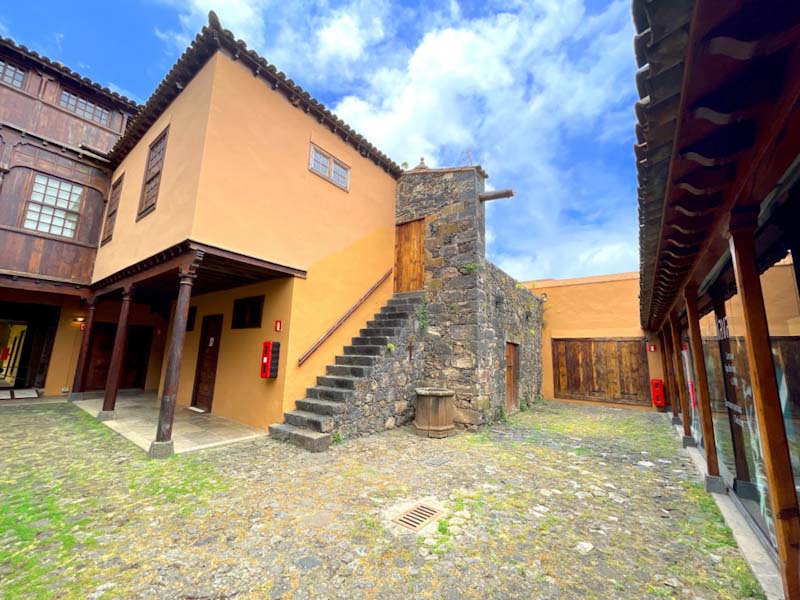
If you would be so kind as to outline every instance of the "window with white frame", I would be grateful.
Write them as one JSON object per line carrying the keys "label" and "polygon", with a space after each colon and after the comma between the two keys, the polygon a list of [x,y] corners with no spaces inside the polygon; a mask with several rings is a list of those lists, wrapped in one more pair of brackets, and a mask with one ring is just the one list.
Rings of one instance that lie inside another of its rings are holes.
{"label": "window with white frame", "polygon": [[23,224],[24,228],[68,238],[74,238],[77,231],[84,189],[84,187],[58,179],[40,174],[36,174],[33,183],[29,200],[26,206],[26,210]]}
{"label": "window with white frame", "polygon": [[323,177],[346,191],[349,191],[349,186],[350,168],[346,165],[329,154],[312,144],[311,147],[309,169],[315,173]]}
{"label": "window with white frame", "polygon": [[25,73],[23,70],[1,59],[0,60],[0,81],[4,82],[17,88],[22,89],[24,81]]}

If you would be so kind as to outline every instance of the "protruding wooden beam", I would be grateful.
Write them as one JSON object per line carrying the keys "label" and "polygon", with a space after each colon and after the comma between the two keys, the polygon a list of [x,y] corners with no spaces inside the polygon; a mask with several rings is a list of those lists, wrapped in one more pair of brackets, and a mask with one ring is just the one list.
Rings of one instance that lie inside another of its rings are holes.
{"label": "protruding wooden beam", "polygon": [[693,364],[696,380],[696,387],[700,412],[703,435],[703,444],[705,449],[707,469],[708,473],[705,480],[705,490],[717,493],[726,493],[726,485],[720,476],[713,424],[713,420],[707,373],[701,333],[697,300],[698,290],[695,285],[685,287],[684,294]]}
{"label": "protruding wooden beam", "polygon": [[741,299],[744,316],[745,338],[752,390],[761,444],[780,561],[780,569],[787,598],[800,598],[800,515],[782,409],[776,378],[763,296],[757,263],[753,237],[757,222],[757,209],[732,213],[729,240],[738,292]]}
{"label": "protruding wooden beam", "polygon": [[508,189],[497,190],[493,191],[480,193],[478,196],[479,200],[483,202],[493,200],[513,197],[514,193],[512,189],[508,188]]}
{"label": "protruding wooden beam", "polygon": [[696,443],[691,433],[691,413],[687,390],[687,386],[682,362],[681,351],[680,326],[677,315],[673,314],[670,320],[671,328],[673,356],[673,364],[676,382],[679,394],[681,409],[681,415],[684,435],[683,442],[683,447],[696,446]]}

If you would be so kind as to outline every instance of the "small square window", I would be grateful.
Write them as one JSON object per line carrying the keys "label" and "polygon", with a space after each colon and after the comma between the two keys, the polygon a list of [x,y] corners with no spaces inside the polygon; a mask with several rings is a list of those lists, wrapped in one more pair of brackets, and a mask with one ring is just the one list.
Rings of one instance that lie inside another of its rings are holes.
{"label": "small square window", "polygon": [[350,168],[316,146],[312,144],[310,154],[309,169],[313,172],[328,180],[346,191],[349,191],[349,182]]}
{"label": "small square window", "polygon": [[236,299],[233,305],[232,329],[257,328],[261,327],[264,300],[264,296],[258,296]]}

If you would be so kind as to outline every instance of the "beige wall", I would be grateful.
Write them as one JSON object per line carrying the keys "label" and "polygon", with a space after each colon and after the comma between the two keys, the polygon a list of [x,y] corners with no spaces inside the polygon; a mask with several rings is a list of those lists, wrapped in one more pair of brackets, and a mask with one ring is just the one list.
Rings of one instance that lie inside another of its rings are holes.
{"label": "beige wall", "polygon": [[[542,354],[543,376],[543,396],[551,400],[554,396],[554,382],[552,348],[552,338],[641,338],[646,335],[640,327],[639,294],[639,274],[635,272],[570,279],[557,280],[551,279],[525,283],[538,295],[547,294],[547,300],[544,304],[544,320]],[[661,349],[656,338],[648,336],[648,344],[655,343],[657,352],[647,352],[650,378],[663,378]]]}
{"label": "beige wall", "polygon": [[[204,149],[215,62],[213,58],[190,82],[159,118],[114,172],[113,181],[125,174],[112,240],[99,248],[93,275],[94,282],[190,237]],[[149,146],[168,126],[169,131],[156,209],[137,222],[137,216]]]}

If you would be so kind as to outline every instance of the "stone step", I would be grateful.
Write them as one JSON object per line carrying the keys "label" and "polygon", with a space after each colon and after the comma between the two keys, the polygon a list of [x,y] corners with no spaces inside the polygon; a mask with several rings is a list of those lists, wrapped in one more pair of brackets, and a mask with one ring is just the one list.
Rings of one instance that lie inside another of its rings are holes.
{"label": "stone step", "polygon": [[383,326],[384,321],[395,320],[401,320],[405,322],[412,316],[410,313],[402,312],[382,312],[374,315],[374,319],[379,322]]}
{"label": "stone step", "polygon": [[367,328],[394,328],[399,330],[400,328],[405,327],[408,323],[407,319],[399,319],[395,320],[391,319],[383,319],[379,320],[372,320],[367,322]]}
{"label": "stone step", "polygon": [[344,412],[346,408],[345,404],[328,400],[324,400],[313,398],[305,398],[296,401],[297,410],[314,413],[321,415],[331,415],[340,414]]}
{"label": "stone step", "polygon": [[398,335],[401,331],[401,328],[397,327],[377,327],[369,327],[362,329],[360,329],[359,333],[361,337],[382,336],[393,337]]}
{"label": "stone step", "polygon": [[341,402],[344,402],[353,397],[354,392],[351,390],[334,387],[320,386],[315,386],[306,390],[306,394],[308,398],[311,398]]}
{"label": "stone step", "polygon": [[379,313],[374,316],[377,318],[394,318],[398,319],[409,318],[415,314],[413,310],[400,310],[396,307],[384,306]]}
{"label": "stone step", "polygon": [[317,376],[317,386],[330,387],[351,390],[355,390],[355,385],[359,378],[348,376]]}
{"label": "stone step", "polygon": [[390,300],[393,299],[404,299],[404,298],[424,300],[425,294],[425,290],[418,290],[414,291],[400,292],[395,292]]}
{"label": "stone step", "polygon": [[366,377],[371,371],[371,366],[343,365],[336,364],[338,365],[326,365],[326,374],[334,376],[355,377]]}
{"label": "stone step", "polygon": [[326,450],[330,445],[332,437],[331,433],[325,433],[317,432],[284,423],[269,425],[269,434],[276,439],[283,441],[287,441],[312,452],[320,452]]}
{"label": "stone step", "polygon": [[424,299],[421,295],[417,297],[393,297],[388,300],[387,305],[390,306],[404,305],[413,306],[418,306],[422,304]]}
{"label": "stone step", "polygon": [[336,365],[361,366],[372,366],[379,360],[379,356],[375,355],[364,355],[355,354],[351,355],[337,355],[335,358]]}
{"label": "stone step", "polygon": [[285,423],[298,427],[305,428],[318,432],[324,433],[328,433],[332,431],[334,427],[334,420],[331,416],[321,415],[313,412],[298,410],[286,412],[284,415]]}
{"label": "stone step", "polygon": [[350,346],[345,346],[344,351],[345,355],[368,355],[381,356],[386,348],[385,345],[352,345]]}
{"label": "stone step", "polygon": [[370,337],[356,337],[352,338],[352,345],[357,346],[380,345],[386,345],[389,341],[389,336],[372,336]]}
{"label": "stone step", "polygon": [[381,312],[396,312],[412,314],[416,314],[416,311],[419,306],[418,304],[413,304],[403,303],[401,304],[389,304],[382,307]]}

